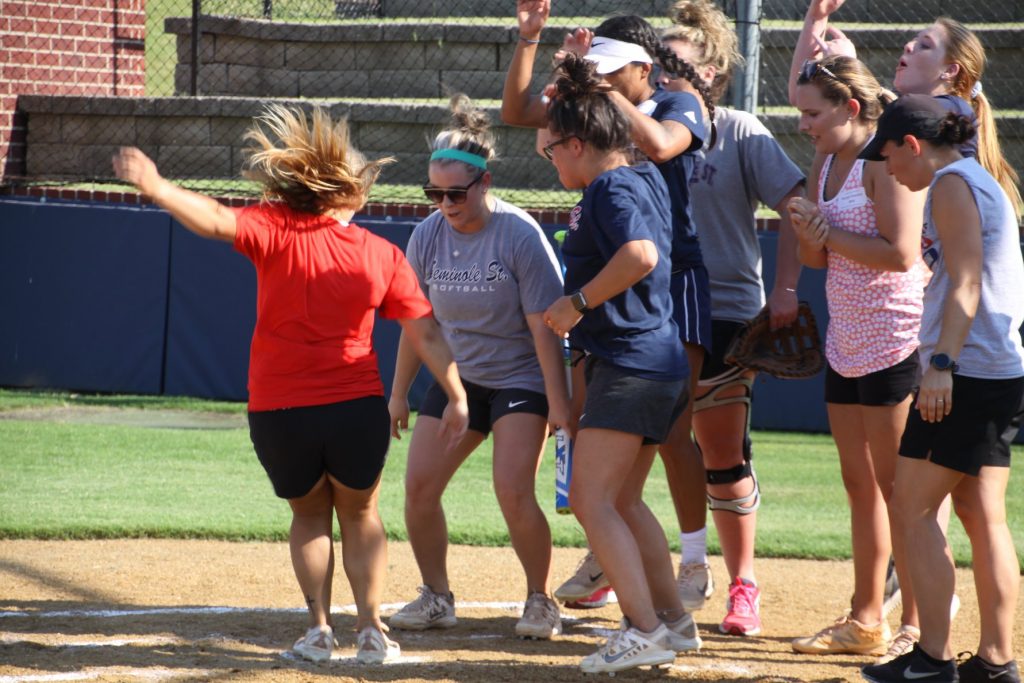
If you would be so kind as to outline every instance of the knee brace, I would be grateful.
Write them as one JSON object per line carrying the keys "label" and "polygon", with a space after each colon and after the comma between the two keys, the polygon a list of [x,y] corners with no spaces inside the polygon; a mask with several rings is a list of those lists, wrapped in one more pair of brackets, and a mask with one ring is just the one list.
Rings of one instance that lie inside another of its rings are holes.
{"label": "knee brace", "polygon": [[[740,403],[746,405],[749,420],[749,415],[752,393],[753,377],[737,376],[730,378],[726,378],[720,383],[715,384],[708,393],[693,401],[693,412],[698,412],[720,406]],[[743,387],[742,395],[726,397],[719,396],[720,392],[733,387]]]}
{"label": "knee brace", "polygon": [[753,489],[749,495],[738,498],[728,499],[717,498],[708,493],[707,495],[708,505],[711,510],[723,510],[742,515],[751,514],[759,508],[760,502],[759,486],[748,456],[742,464],[732,468],[717,470],[707,470],[707,483],[713,485],[728,484],[744,480],[748,477],[752,479]]}

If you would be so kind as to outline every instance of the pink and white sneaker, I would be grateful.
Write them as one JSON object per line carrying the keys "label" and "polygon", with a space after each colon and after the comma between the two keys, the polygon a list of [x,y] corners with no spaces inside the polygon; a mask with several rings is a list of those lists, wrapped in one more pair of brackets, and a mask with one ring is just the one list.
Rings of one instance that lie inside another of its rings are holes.
{"label": "pink and white sneaker", "polygon": [[729,588],[729,596],[727,602],[727,614],[719,626],[719,630],[724,634],[744,636],[753,636],[761,633],[761,621],[759,616],[760,598],[760,591],[757,586],[737,576]]}
{"label": "pink and white sneaker", "polygon": [[605,607],[609,602],[613,603],[617,603],[617,597],[613,589],[609,585],[598,589],[588,596],[581,599],[569,601],[565,603],[565,607],[573,609],[593,609]]}

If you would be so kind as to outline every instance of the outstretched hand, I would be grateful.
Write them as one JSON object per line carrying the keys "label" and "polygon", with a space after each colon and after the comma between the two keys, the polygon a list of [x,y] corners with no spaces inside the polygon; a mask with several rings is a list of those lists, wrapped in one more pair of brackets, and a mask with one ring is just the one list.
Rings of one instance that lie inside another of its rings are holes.
{"label": "outstretched hand", "polygon": [[550,0],[517,0],[517,18],[519,33],[521,37],[531,40],[539,39],[540,34],[546,23],[550,13]]}
{"label": "outstretched hand", "polygon": [[134,147],[123,147],[112,159],[115,175],[120,179],[132,184],[143,193],[152,197],[161,177],[154,162],[139,149]]}
{"label": "outstretched hand", "polygon": [[820,37],[816,35],[814,37],[817,47],[813,58],[820,58],[834,56],[844,56],[856,59],[857,55],[856,48],[850,39],[837,27],[833,25],[829,25],[826,30],[824,36]]}
{"label": "outstretched hand", "polygon": [[821,17],[826,19],[844,5],[845,0],[812,0],[808,12],[814,16]]}

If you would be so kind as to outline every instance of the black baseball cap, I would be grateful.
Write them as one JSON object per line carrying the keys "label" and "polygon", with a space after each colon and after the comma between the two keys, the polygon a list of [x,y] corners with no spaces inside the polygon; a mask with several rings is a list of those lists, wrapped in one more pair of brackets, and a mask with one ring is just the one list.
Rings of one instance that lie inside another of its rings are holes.
{"label": "black baseball cap", "polygon": [[905,135],[911,135],[924,140],[937,139],[941,123],[949,112],[934,96],[919,94],[908,94],[900,97],[888,105],[879,119],[874,137],[857,157],[861,159],[876,161],[885,160],[881,153],[886,142],[902,140]]}

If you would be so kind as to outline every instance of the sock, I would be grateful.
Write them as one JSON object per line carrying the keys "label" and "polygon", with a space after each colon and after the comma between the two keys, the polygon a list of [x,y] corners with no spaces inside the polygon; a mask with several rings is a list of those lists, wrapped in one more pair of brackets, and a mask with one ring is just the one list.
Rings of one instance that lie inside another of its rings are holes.
{"label": "sock", "polygon": [[699,530],[694,532],[680,532],[679,536],[682,556],[681,560],[684,564],[697,563],[707,564],[706,527],[704,527]]}
{"label": "sock", "polygon": [[934,658],[917,645],[915,648],[921,657],[934,666],[941,667],[949,666],[953,660],[945,660]]}

